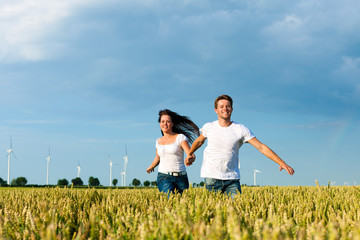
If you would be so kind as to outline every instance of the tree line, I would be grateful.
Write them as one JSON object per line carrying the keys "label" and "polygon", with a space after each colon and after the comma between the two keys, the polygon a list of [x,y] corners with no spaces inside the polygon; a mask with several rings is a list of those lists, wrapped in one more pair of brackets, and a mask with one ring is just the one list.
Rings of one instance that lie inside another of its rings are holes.
{"label": "tree line", "polygon": [[[59,179],[57,183],[58,186],[66,186],[70,185],[79,186],[83,186],[84,184],[83,180],[79,177],[77,177],[71,180],[71,185],[70,182],[66,179]],[[131,186],[135,186],[136,187],[140,186],[149,187],[156,187],[157,185],[156,181],[152,181],[146,180],[142,183],[139,179],[135,178],[131,181]],[[18,187],[22,187],[27,185],[27,179],[24,177],[19,177],[11,181],[10,186]],[[88,186],[101,186],[99,179],[95,177],[91,176],[90,176],[88,180]],[[6,181],[1,178],[0,179],[0,186],[9,186]],[[192,183],[193,187],[200,187],[204,186],[204,182],[200,182],[199,184],[196,183]],[[114,187],[118,184],[118,180],[117,179],[113,179],[112,183]]]}

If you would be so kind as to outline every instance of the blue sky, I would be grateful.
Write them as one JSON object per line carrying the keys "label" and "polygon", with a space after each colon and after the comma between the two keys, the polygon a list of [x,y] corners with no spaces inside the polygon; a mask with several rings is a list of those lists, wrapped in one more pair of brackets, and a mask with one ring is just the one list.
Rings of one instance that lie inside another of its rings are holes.
{"label": "blue sky", "polygon": [[[126,146],[128,153],[128,183],[134,178],[154,181],[157,173],[147,174],[146,169],[155,157],[155,139],[161,135],[157,120],[159,110],[167,108],[189,117],[201,127],[205,123],[216,119],[212,103],[219,94],[228,94],[234,98],[233,120],[248,126],[259,139],[280,155],[296,172],[293,177],[278,171],[277,165],[246,143],[240,150],[242,183],[253,184],[253,169],[258,169],[257,180],[258,185],[315,185],[316,178],[322,186],[331,181],[333,185],[360,184],[360,158],[358,154],[360,127],[360,2],[355,0],[336,1],[310,0],[288,1],[187,0],[183,1],[147,0],[100,1],[94,0],[59,1],[45,0],[33,1],[17,0],[0,2],[0,110],[0,178],[7,180],[7,152],[11,135],[13,140],[13,150],[17,158],[11,161],[11,179],[24,175],[30,184],[46,184],[46,158],[51,147],[50,185],[63,178],[70,180],[77,177],[77,164],[81,165],[81,177],[86,184],[90,176],[98,177],[102,185],[109,185],[109,154],[116,165],[113,166],[113,178],[120,179]],[[199,184],[203,147],[197,151],[197,160],[188,170],[190,181]]]}

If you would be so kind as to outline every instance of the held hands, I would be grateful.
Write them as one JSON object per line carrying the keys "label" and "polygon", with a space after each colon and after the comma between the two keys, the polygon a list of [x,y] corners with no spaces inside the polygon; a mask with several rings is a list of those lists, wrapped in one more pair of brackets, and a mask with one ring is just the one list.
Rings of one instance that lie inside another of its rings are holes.
{"label": "held hands", "polygon": [[187,156],[185,160],[185,165],[188,166],[193,165],[191,164],[195,161],[196,157],[194,154],[190,154],[192,155]]}
{"label": "held hands", "polygon": [[293,168],[292,168],[284,162],[282,162],[279,166],[279,171],[282,171],[280,170],[284,169],[289,173],[287,174],[293,175],[295,171],[294,170]]}

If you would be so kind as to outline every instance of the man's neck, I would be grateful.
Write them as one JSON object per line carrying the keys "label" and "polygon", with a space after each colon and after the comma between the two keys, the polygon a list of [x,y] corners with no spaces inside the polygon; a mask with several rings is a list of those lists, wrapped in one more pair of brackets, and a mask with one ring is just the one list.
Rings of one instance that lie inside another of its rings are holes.
{"label": "man's neck", "polygon": [[232,123],[231,119],[230,118],[228,119],[224,119],[220,118],[219,117],[218,122],[221,127],[227,127],[231,125]]}

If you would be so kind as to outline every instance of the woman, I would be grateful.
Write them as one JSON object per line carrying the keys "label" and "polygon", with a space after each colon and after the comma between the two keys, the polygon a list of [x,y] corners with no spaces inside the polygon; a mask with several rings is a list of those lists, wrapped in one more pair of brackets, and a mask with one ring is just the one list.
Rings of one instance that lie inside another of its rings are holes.
{"label": "woman", "polygon": [[199,136],[199,127],[191,121],[188,117],[182,116],[172,111],[167,109],[159,111],[159,120],[161,132],[163,136],[156,140],[156,155],[152,163],[147,170],[148,173],[153,172],[155,167],[159,165],[157,180],[157,185],[160,192],[164,192],[168,194],[173,193],[177,190],[180,194],[189,187],[189,183],[184,162],[184,150],[187,155],[190,149],[188,142],[192,143],[194,139],[194,135]]}

